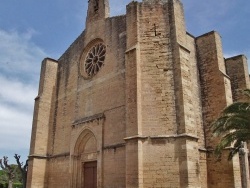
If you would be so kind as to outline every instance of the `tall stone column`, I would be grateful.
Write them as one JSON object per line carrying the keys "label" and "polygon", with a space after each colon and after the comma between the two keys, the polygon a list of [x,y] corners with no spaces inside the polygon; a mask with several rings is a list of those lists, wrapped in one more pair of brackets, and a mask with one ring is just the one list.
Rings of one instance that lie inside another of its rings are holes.
{"label": "tall stone column", "polygon": [[34,116],[32,128],[32,132],[30,148],[29,162],[27,182],[27,188],[43,188],[47,186],[47,156],[49,149],[49,139],[50,123],[50,119],[52,111],[52,101],[54,97],[55,93],[55,88],[57,77],[57,61],[47,58],[42,62],[41,74],[40,79],[39,90],[37,98],[35,99]]}
{"label": "tall stone column", "polygon": [[208,187],[212,188],[225,187],[241,187],[241,180],[240,173],[239,160],[237,154],[232,161],[228,161],[227,158],[228,152],[226,151],[223,153],[221,162],[217,162],[215,157],[213,154],[213,150],[217,144],[219,140],[212,136],[210,127],[212,122],[216,119],[224,108],[232,103],[232,99],[231,84],[229,76],[226,73],[225,63],[222,51],[221,39],[218,33],[213,31],[197,38],[196,40],[198,60],[198,64],[200,69],[201,89],[202,101],[203,113],[206,147],[208,153],[207,157]]}
{"label": "tall stone column", "polygon": [[126,63],[126,136],[126,187],[139,187],[150,188],[156,186],[171,187],[200,187],[200,181],[198,171],[199,156],[198,147],[197,126],[202,126],[195,123],[195,110],[192,102],[193,98],[194,85],[198,86],[198,80],[191,76],[193,69],[193,63],[190,57],[190,52],[186,44],[186,32],[183,9],[181,1],[177,0],[164,1],[148,0],[144,0],[142,3],[132,2],[127,6],[127,40]]}

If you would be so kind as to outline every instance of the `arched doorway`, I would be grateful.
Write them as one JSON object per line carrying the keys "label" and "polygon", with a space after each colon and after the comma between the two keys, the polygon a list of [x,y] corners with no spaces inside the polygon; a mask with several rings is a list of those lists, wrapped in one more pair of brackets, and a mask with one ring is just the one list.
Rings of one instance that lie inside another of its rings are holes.
{"label": "arched doorway", "polygon": [[76,142],[74,150],[74,154],[72,157],[73,162],[72,181],[72,187],[79,188],[97,188],[97,142],[96,138],[93,133],[90,130],[86,129],[81,133]]}

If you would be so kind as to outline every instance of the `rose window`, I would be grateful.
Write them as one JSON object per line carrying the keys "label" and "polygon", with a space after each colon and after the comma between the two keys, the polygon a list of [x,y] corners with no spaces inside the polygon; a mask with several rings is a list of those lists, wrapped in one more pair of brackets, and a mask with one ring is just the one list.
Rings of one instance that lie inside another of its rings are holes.
{"label": "rose window", "polygon": [[88,77],[92,77],[98,73],[98,72],[104,64],[105,57],[106,51],[106,47],[101,43],[99,43],[92,47],[88,53],[85,60],[84,69],[88,76]]}

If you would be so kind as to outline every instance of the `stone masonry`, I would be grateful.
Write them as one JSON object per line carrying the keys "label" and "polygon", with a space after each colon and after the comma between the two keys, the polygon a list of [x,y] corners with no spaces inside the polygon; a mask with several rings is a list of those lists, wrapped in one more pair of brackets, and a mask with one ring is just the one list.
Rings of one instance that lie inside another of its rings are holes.
{"label": "stone masonry", "polygon": [[223,108],[235,101],[244,100],[238,93],[239,89],[250,88],[247,59],[244,55],[224,59],[220,34],[214,31],[195,37],[186,31],[183,6],[180,0],[144,0],[140,2],[132,1],[127,6],[125,15],[109,17],[109,0],[89,0],[86,28],[58,60],[45,58],[42,64],[39,90],[35,103],[32,133],[30,149],[28,179],[27,188],[34,188],[185,188],[242,188],[242,176],[239,156],[235,156],[232,161],[227,161],[228,149],[223,154],[224,158],[218,163],[213,154],[213,150],[219,140],[213,137],[209,128],[212,121],[216,119]]}

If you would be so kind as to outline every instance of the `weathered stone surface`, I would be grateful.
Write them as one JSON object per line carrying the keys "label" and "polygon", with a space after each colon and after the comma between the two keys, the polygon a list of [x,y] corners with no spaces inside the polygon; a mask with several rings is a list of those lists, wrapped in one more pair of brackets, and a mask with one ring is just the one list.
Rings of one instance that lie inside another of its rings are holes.
{"label": "weathered stone surface", "polygon": [[[217,117],[222,109],[236,100],[241,99],[235,94],[237,89],[249,88],[249,78],[247,70],[247,59],[242,55],[224,60],[221,41],[219,34],[213,31],[198,37],[194,37],[186,31],[183,8],[181,0],[144,0],[140,2],[133,1],[127,5],[126,15],[114,17],[109,17],[109,0],[90,0],[85,30],[72,44],[58,60],[45,59],[42,66],[38,99],[36,99],[30,151],[30,157],[28,177],[28,187],[35,188],[45,187],[52,188],[83,188],[86,182],[85,165],[97,160],[97,166],[92,168],[96,178],[95,182],[98,188],[142,188],[199,187],[218,188],[241,187],[241,179],[238,155],[229,163],[226,159],[216,163],[212,151],[218,141],[212,137],[209,127],[210,123]],[[106,47],[99,48],[98,43]],[[226,150],[223,156],[228,155]]]}

